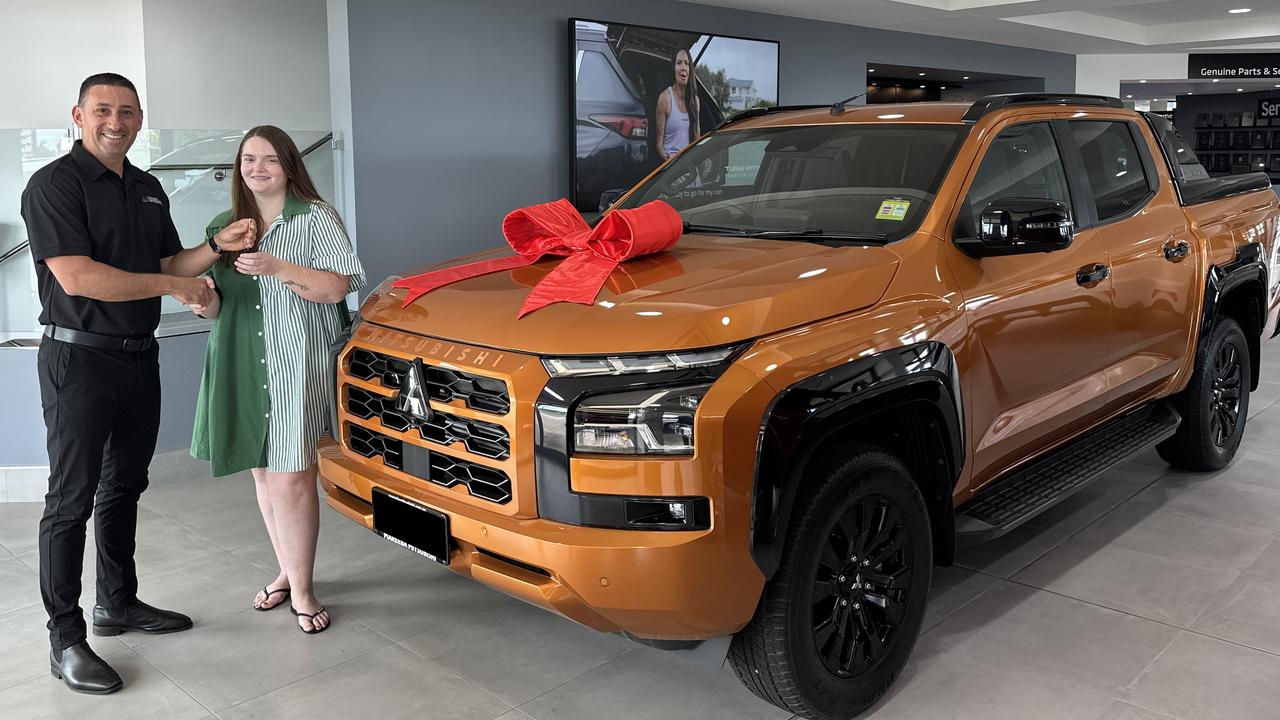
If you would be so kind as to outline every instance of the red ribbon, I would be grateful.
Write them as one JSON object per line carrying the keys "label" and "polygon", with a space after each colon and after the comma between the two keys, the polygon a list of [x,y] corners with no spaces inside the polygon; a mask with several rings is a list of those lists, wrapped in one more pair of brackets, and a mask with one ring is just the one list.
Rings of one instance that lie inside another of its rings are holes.
{"label": "red ribbon", "polygon": [[514,210],[503,219],[503,233],[517,256],[476,262],[404,278],[393,283],[393,287],[407,289],[405,307],[422,295],[445,285],[486,274],[528,266],[548,255],[568,256],[532,288],[518,314],[517,318],[557,302],[592,304],[610,273],[621,263],[630,259],[667,250],[681,237],[683,222],[673,207],[663,201],[653,201],[637,208],[611,211],[593,230],[567,199]]}

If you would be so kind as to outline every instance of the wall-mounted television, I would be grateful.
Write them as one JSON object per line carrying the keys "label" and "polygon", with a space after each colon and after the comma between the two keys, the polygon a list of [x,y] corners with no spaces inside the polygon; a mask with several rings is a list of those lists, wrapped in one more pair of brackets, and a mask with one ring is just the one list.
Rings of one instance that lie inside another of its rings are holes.
{"label": "wall-mounted television", "polygon": [[779,42],[689,31],[575,18],[569,20],[573,142],[570,199],[580,211],[596,211],[611,201],[697,137],[718,127],[726,118],[745,109],[778,104]]}

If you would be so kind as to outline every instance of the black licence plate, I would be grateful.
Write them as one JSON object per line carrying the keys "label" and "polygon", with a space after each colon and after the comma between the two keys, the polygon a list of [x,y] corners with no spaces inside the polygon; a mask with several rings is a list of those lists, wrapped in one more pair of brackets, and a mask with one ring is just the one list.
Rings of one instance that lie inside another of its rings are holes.
{"label": "black licence plate", "polygon": [[374,488],[372,492],[374,531],[383,538],[444,565],[448,565],[450,548],[449,517],[445,514],[418,504],[405,498]]}

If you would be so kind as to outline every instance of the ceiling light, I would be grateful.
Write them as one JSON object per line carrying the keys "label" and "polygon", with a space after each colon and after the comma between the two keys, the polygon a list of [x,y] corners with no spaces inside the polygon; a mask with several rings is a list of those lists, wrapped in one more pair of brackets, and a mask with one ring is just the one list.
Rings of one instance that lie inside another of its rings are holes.
{"label": "ceiling light", "polygon": [[941,86],[940,89],[943,90],[947,89],[947,86]]}
{"label": "ceiling light", "polygon": [[1239,92],[1243,92],[1243,88],[1237,88],[1236,91]]}
{"label": "ceiling light", "polygon": [[963,76],[962,80],[963,79],[966,80],[970,79],[970,76]]}
{"label": "ceiling light", "polygon": [[1216,79],[1212,79],[1212,82],[1216,83],[1221,81],[1219,80],[1221,79],[1214,78]]}
{"label": "ceiling light", "polygon": [[926,85],[921,85],[919,86],[921,89],[925,89],[926,87]]}
{"label": "ceiling light", "polygon": [[1229,9],[1227,12],[1230,14],[1242,14],[1251,12],[1253,10],[1250,8],[1237,8],[1233,9]]}
{"label": "ceiling light", "polygon": [[1128,99],[1132,99],[1134,97],[1130,94],[1129,94],[1125,96],[1127,100]]}
{"label": "ceiling light", "polygon": [[1147,83],[1147,80],[1143,79],[1145,80],[1139,80],[1138,82],[1142,84],[1143,84]]}
{"label": "ceiling light", "polygon": [[872,73],[876,71],[874,68],[868,68],[867,72],[872,72]]}
{"label": "ceiling light", "polygon": [[917,74],[919,75],[918,76],[922,77],[926,75],[926,73],[925,72],[921,72]]}

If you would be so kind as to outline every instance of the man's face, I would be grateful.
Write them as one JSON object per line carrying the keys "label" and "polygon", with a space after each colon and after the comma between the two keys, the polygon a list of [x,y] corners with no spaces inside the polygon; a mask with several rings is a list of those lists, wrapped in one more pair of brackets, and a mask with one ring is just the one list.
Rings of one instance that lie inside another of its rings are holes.
{"label": "man's face", "polygon": [[115,86],[97,85],[91,87],[86,94],[84,103],[71,109],[73,120],[82,130],[84,148],[106,164],[118,164],[122,162],[141,128],[143,115],[137,95],[127,88]]}

